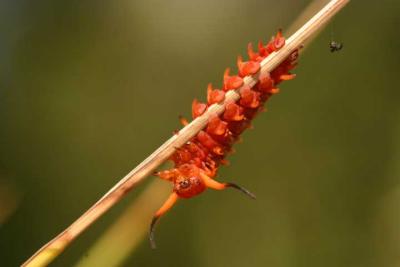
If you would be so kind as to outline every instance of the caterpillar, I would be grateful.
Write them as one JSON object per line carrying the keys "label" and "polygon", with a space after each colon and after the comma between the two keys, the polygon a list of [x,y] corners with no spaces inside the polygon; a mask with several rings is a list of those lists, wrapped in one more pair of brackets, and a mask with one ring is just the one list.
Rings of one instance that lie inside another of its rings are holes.
{"label": "caterpillar", "polygon": [[[173,191],[161,207],[155,214],[151,222],[149,236],[151,247],[155,248],[154,232],[156,221],[174,205],[179,198],[190,198],[203,192],[208,188],[219,190],[223,190],[227,188],[234,188],[252,198],[256,196],[246,189],[234,183],[226,182],[221,183],[215,180],[219,166],[229,163],[225,158],[232,150],[232,145],[239,140],[242,132],[251,127],[251,121],[257,114],[264,110],[264,104],[271,96],[279,92],[277,86],[280,82],[293,79],[296,75],[289,72],[297,65],[298,50],[295,50],[292,54],[270,73],[259,75],[257,84],[252,88],[246,86],[240,90],[240,99],[235,103],[228,103],[222,115],[213,117],[209,120],[207,126],[183,146],[177,149],[170,159],[174,162],[174,168],[154,173],[154,175],[173,183]],[[258,74],[261,68],[260,63],[272,53],[282,48],[285,44],[285,40],[280,29],[275,36],[265,46],[262,42],[258,42],[258,52],[254,51],[252,44],[248,44],[247,51],[249,60],[244,62],[242,57],[238,56],[237,61],[238,75],[231,75],[229,67],[224,71],[222,89],[215,89],[210,83],[207,88],[207,102],[203,103],[194,98],[192,105],[192,118],[195,119],[203,114],[209,106],[224,101],[226,91],[240,89],[244,84],[243,77]],[[181,116],[180,121],[185,126],[189,122]]]}

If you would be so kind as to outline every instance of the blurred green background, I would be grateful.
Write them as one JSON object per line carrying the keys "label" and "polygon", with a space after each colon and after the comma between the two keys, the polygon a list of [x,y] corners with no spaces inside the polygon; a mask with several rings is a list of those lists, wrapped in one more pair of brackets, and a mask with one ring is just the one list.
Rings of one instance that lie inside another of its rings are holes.
{"label": "blurred green background", "polygon": [[[247,43],[269,38],[279,27],[288,28],[311,0],[255,0],[185,1],[181,0],[119,1],[4,1],[0,6],[0,266],[17,266],[77,218],[122,177],[169,137],[179,126],[177,115],[189,116],[191,102],[194,97],[204,99],[207,82],[220,86],[224,67],[234,66],[237,54],[244,54]],[[400,266],[400,92],[398,82],[400,62],[400,0],[367,0],[351,2],[307,48],[300,60],[296,79],[281,85],[282,91],[267,104],[269,111],[256,119],[255,129],[244,134],[244,142],[236,145],[237,153],[230,157],[231,166],[220,168],[221,180],[237,182],[253,191],[259,198],[252,202],[235,191],[206,193],[189,201],[181,201],[157,227],[158,250],[152,251],[146,239],[123,262],[122,266]],[[73,266],[97,239],[124,211],[146,186],[146,181],[90,228],[53,262],[51,266]],[[344,50],[330,54],[329,45],[332,33],[334,40],[344,43]]]}

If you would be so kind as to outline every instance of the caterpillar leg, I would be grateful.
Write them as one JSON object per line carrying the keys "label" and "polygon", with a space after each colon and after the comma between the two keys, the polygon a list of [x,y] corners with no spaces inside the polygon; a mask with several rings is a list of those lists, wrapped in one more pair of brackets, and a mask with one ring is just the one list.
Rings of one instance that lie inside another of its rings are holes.
{"label": "caterpillar leg", "polygon": [[176,202],[178,198],[178,195],[174,192],[173,192],[164,203],[162,206],[155,214],[150,225],[149,238],[151,247],[154,249],[156,248],[156,244],[155,242],[154,235],[155,225],[159,218],[169,210],[172,208],[172,207]]}
{"label": "caterpillar leg", "polygon": [[253,199],[257,198],[256,197],[255,195],[246,189],[236,184],[232,183],[221,183],[214,180],[208,176],[203,174],[201,176],[206,186],[209,188],[217,190],[223,190],[230,187],[238,190],[245,194]]}

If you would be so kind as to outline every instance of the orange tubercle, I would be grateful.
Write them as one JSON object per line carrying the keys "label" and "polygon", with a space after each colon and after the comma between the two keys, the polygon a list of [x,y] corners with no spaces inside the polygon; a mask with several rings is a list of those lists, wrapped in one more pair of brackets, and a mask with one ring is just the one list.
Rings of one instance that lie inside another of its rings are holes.
{"label": "orange tubercle", "polygon": [[209,122],[206,129],[207,133],[214,135],[218,135],[219,136],[225,134],[225,133],[227,130],[228,123],[224,121],[222,121],[218,116],[214,116]]}
{"label": "orange tubercle", "polygon": [[238,68],[239,72],[239,76],[243,78],[243,77],[257,73],[260,69],[260,63],[256,61],[251,61],[243,62],[243,60],[241,56],[238,56],[237,63]]}
{"label": "orange tubercle", "polygon": [[212,85],[210,84],[209,83],[207,90],[207,101],[209,105],[216,104],[214,103],[219,103],[224,100],[225,96],[225,92],[221,90],[217,89],[213,89]]}
{"label": "orange tubercle", "polygon": [[202,115],[207,109],[207,105],[198,101],[197,99],[194,99],[192,103],[192,115],[193,119],[197,118],[197,117]]}
{"label": "orange tubercle", "polygon": [[223,114],[223,119],[227,121],[240,121],[244,119],[243,110],[244,109],[235,103],[230,103],[228,104],[227,105],[225,111]]}
{"label": "orange tubercle", "polygon": [[229,76],[230,70],[231,69],[227,68],[224,73],[223,88],[224,91],[232,90],[240,88],[243,84],[243,80],[241,77],[237,76]]}

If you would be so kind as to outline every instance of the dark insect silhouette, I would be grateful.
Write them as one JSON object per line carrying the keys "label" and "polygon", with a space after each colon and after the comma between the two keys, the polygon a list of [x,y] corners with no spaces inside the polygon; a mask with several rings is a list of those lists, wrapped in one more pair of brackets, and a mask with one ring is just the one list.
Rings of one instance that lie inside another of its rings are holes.
{"label": "dark insect silhouette", "polygon": [[343,48],[343,44],[335,41],[331,41],[329,47],[330,47],[330,51],[333,53],[334,52],[339,51]]}

